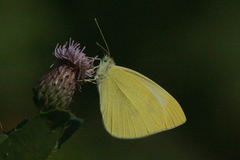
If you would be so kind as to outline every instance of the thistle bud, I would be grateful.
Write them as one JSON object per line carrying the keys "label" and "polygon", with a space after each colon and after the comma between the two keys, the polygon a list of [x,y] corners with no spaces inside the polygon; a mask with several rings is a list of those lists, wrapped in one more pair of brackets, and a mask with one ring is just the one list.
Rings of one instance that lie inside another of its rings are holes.
{"label": "thistle bud", "polygon": [[62,46],[57,45],[53,54],[55,55],[57,59],[51,67],[55,65],[55,68],[50,72],[42,77],[37,84],[35,88],[33,88],[33,92],[34,96],[33,97],[35,105],[40,109],[38,110],[46,111],[57,108],[62,109],[66,109],[72,101],[72,98],[75,92],[77,86],[79,90],[80,90],[83,83],[86,77],[92,77],[95,72],[93,68],[93,63],[96,57],[92,58],[86,57],[83,51],[85,47],[81,50],[80,48],[80,44],[76,43],[70,39],[69,43],[69,47],[67,49],[67,42]]}

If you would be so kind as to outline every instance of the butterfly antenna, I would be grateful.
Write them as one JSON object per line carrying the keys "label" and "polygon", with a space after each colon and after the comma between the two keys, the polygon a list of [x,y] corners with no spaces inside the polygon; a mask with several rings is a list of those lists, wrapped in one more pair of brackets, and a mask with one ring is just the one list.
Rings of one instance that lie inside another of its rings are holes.
{"label": "butterfly antenna", "polygon": [[103,47],[97,42],[95,43],[100,47],[104,50],[104,51],[108,53],[109,57],[110,55],[110,51],[107,43],[101,29],[98,23],[96,18],[94,18],[94,20],[99,30],[105,44],[107,48],[107,50]]}
{"label": "butterfly antenna", "polygon": [[97,42],[95,43],[108,54],[110,55],[109,51],[108,51],[101,45]]}

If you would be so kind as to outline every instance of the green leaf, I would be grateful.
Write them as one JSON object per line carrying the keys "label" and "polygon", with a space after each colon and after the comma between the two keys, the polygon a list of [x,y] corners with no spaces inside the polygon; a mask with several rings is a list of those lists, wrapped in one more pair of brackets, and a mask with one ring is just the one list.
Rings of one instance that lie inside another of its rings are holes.
{"label": "green leaf", "polygon": [[56,109],[55,110],[51,110],[47,112],[41,113],[31,120],[28,123],[18,130],[13,131],[0,145],[0,160],[45,160],[51,152],[59,139],[63,133],[67,123],[70,119],[71,115],[69,111]]}

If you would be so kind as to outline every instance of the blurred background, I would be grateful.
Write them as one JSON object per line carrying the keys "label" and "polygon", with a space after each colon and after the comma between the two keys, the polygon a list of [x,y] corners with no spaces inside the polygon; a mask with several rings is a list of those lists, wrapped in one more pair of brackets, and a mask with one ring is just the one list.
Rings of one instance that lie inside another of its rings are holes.
{"label": "blurred background", "polygon": [[92,57],[97,55],[104,57],[95,42],[105,45],[93,18],[97,18],[111,51],[111,55],[118,65],[128,67],[145,75],[159,84],[178,100],[186,114],[187,122],[183,125],[174,129],[141,139],[133,140],[121,140],[110,136],[104,128],[99,107],[99,97],[97,88],[95,84],[88,83],[82,86],[82,92],[77,92],[74,97],[74,101],[70,106],[72,113],[85,120],[81,128],[56,152],[52,153],[48,159],[57,160],[95,159],[100,160],[143,160],[150,159],[154,160],[185,159],[193,160],[200,159],[222,160],[227,159],[240,159],[240,63],[240,2],[223,0],[181,1],[174,0],[142,1],[125,0],[121,1],[109,1],[105,0],[99,1],[62,0],[44,1],[0,1],[0,81],[0,120],[5,131],[10,130],[25,118],[33,118],[37,112],[32,99],[32,88],[41,77],[50,71],[50,66],[56,58],[52,55],[57,44],[63,45],[70,37],[82,46],[86,46],[85,53]]}

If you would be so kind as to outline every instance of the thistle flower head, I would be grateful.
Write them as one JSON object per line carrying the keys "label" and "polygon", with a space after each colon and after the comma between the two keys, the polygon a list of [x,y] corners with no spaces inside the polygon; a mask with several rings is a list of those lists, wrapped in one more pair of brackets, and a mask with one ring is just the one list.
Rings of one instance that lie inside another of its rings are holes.
{"label": "thistle flower head", "polygon": [[85,48],[84,46],[83,49],[80,49],[80,44],[78,43],[73,43],[75,42],[70,39],[69,42],[69,46],[67,49],[67,46],[68,42],[67,42],[62,46],[57,45],[53,54],[56,56],[57,60],[54,64],[58,66],[66,64],[75,69],[76,75],[77,76],[76,79],[77,81],[82,82],[84,81],[85,77],[93,77],[93,75],[95,72],[93,68],[92,68],[94,60],[98,57],[91,58],[87,57],[83,52]]}
{"label": "thistle flower head", "polygon": [[67,42],[62,46],[57,45],[53,54],[55,55],[57,59],[53,65],[57,66],[53,70],[41,78],[37,84],[33,89],[34,97],[33,96],[35,105],[40,109],[38,110],[46,111],[57,108],[63,109],[67,109],[68,105],[72,102],[72,98],[75,92],[76,87],[81,88],[81,84],[84,82],[86,77],[93,77],[94,72],[93,62],[98,57],[91,58],[87,57],[83,52],[85,48],[80,49],[80,44],[76,43],[70,39],[69,43],[69,47],[67,47]]}
{"label": "thistle flower head", "polygon": [[38,110],[46,111],[57,108],[63,109],[67,109],[68,106],[72,101],[73,94],[75,93],[77,81],[76,83],[74,72],[72,68],[66,65],[64,65],[54,69],[50,72],[42,77],[38,82],[34,89],[33,90],[33,98],[35,105],[40,109]]}

